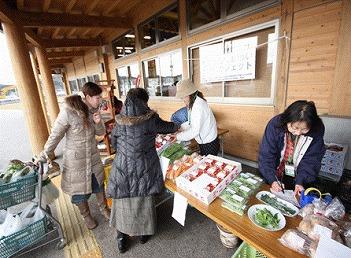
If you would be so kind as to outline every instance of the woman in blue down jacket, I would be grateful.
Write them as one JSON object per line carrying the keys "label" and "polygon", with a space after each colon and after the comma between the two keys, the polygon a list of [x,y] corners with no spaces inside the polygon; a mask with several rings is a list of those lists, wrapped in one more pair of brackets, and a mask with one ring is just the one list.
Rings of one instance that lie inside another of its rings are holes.
{"label": "woman in blue down jacket", "polygon": [[321,162],[325,152],[324,140],[323,140],[325,128],[321,119],[317,114],[315,104],[310,101],[300,100],[291,104],[283,113],[278,115],[271,119],[266,128],[260,147],[258,160],[259,170],[262,175],[274,191],[281,191],[282,189],[276,179],[282,180],[286,188],[294,189],[295,195],[300,193],[304,188],[315,181],[320,170]]}
{"label": "woman in blue down jacket", "polygon": [[156,112],[150,109],[147,104],[149,97],[147,92],[141,88],[130,89],[126,97],[125,103],[120,114],[116,116],[116,126],[113,130],[112,135],[112,144],[117,151],[112,167],[108,182],[107,195],[113,198],[113,204],[111,212],[111,224],[117,227],[117,245],[121,254],[127,250],[127,242],[128,236],[140,236],[140,241],[142,244],[146,242],[149,236],[155,234],[156,222],[156,217],[153,198],[154,195],[160,193],[164,185],[163,177],[159,160],[155,146],[155,138],[157,133],[172,133],[177,131],[179,126],[171,122],[163,121]]}

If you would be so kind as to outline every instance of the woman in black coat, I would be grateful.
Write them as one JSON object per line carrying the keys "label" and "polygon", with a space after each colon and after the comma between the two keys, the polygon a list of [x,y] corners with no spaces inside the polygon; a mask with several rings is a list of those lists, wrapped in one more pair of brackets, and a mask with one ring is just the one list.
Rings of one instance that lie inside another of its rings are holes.
{"label": "woman in black coat", "polygon": [[156,220],[156,216],[154,207],[153,196],[161,192],[164,185],[163,177],[159,160],[155,146],[155,138],[158,133],[172,133],[177,131],[179,126],[171,122],[163,121],[156,112],[150,109],[147,104],[149,97],[146,91],[141,88],[130,89],[127,95],[124,105],[120,114],[116,116],[116,126],[113,130],[112,135],[112,144],[117,152],[109,178],[107,193],[108,196],[114,199],[112,208],[110,221],[117,229],[117,242],[119,251],[123,253],[127,250],[127,240],[128,236],[141,236],[140,242],[145,243],[149,235],[155,234]]}

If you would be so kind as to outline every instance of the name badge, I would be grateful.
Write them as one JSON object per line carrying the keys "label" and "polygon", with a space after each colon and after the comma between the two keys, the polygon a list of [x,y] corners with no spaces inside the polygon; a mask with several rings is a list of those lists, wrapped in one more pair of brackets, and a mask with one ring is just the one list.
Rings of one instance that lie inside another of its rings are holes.
{"label": "name badge", "polygon": [[295,177],[295,170],[293,165],[288,165],[287,163],[285,166],[285,175],[292,177]]}

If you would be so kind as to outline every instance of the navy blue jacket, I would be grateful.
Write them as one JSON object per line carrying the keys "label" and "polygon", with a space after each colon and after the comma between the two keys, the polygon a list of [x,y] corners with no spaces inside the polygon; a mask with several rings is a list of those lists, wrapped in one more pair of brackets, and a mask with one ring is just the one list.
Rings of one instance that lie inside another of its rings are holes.
{"label": "navy blue jacket", "polygon": [[[265,132],[260,147],[258,160],[259,170],[262,175],[265,179],[267,183],[271,184],[276,180],[274,175],[279,164],[280,163],[281,153],[284,147],[284,138],[286,129],[280,126],[280,121],[281,115],[277,115],[270,120],[266,127]],[[294,184],[303,185],[314,182],[320,170],[321,165],[321,161],[324,155],[325,151],[324,139],[323,138],[325,129],[323,123],[317,130],[311,130],[304,136],[309,136],[313,138],[311,143],[304,155],[297,168],[297,173]]]}

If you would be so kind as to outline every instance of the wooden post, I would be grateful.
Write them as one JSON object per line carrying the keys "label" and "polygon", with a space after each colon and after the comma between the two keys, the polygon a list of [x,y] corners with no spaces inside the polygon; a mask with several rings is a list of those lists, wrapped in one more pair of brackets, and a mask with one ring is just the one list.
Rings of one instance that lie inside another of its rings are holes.
{"label": "wooden post", "polygon": [[28,52],[30,53],[30,57],[33,70],[35,79],[36,82],[39,95],[42,108],[42,109],[44,113],[46,124],[47,127],[49,132],[50,132],[50,125],[48,121],[47,112],[45,104],[45,99],[42,91],[38,74],[37,63],[34,56],[32,52]]}
{"label": "wooden post", "polygon": [[65,72],[62,73],[64,85],[65,87],[65,91],[67,96],[72,94],[71,91],[67,77],[67,73]]}
{"label": "wooden post", "polygon": [[25,34],[21,28],[14,24],[2,23],[3,28],[8,46],[16,82],[24,112],[29,136],[33,154],[39,154],[43,149],[45,143],[49,135],[45,122],[45,118],[43,110],[40,103],[40,98],[35,80],[27,46],[25,40]]}
{"label": "wooden post", "polygon": [[51,72],[49,65],[47,56],[45,50],[39,47],[35,47],[35,50],[39,65],[39,67],[42,83],[42,87],[47,103],[48,116],[49,124],[52,126],[59,112],[59,108],[54,85]]}

